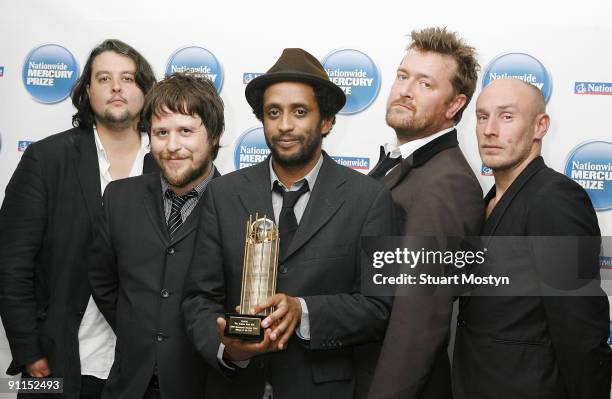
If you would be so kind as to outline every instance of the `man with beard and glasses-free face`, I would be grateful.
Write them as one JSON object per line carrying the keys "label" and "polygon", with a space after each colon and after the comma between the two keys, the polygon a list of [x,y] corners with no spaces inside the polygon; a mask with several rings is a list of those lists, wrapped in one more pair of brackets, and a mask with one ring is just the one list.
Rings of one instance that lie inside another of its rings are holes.
{"label": "man with beard and glasses-free face", "polygon": [[155,86],[147,96],[143,110],[143,122],[151,137],[151,152],[162,172],[110,184],[104,195],[104,216],[90,262],[90,280],[96,302],[117,335],[117,355],[102,396],[109,399],[160,398],[203,398],[206,380],[205,364],[187,337],[180,306],[184,281],[194,247],[198,215],[203,203],[201,199],[209,183],[219,175],[213,164],[224,127],[223,103],[211,82],[205,78],[179,73],[169,76]]}
{"label": "man with beard and glasses-free face", "polygon": [[[107,40],[93,49],[72,92],[72,101],[78,112],[73,117],[73,129],[46,138],[28,147],[8,185],[0,216],[0,310],[13,358],[7,373],[36,377],[63,377],[63,398],[98,398],[112,365],[115,351],[115,335],[93,301],[87,278],[87,252],[93,237],[93,223],[102,211],[101,194],[109,182],[157,169],[148,153],[149,136],[139,131],[138,126],[145,94],[156,81],[149,63],[133,48],[118,40]],[[39,393],[31,395],[37,399],[45,396]]]}
{"label": "man with beard and glasses-free face", "polygon": [[[481,187],[458,145],[456,127],[475,90],[479,68],[474,49],[453,33],[443,28],[429,28],[411,33],[412,41],[398,68],[387,103],[386,123],[395,130],[396,142],[381,147],[381,159],[369,175],[382,181],[390,189],[399,213],[400,233],[406,236],[467,236],[479,234],[484,214]],[[374,398],[423,398],[442,399],[451,397],[450,362],[447,354],[453,298],[448,296],[404,293],[397,293],[369,397]]]}
{"label": "man with beard and glasses-free face", "polygon": [[[482,231],[482,236],[534,236],[527,254],[513,254],[508,272],[517,277],[524,270],[539,277],[537,284],[523,284],[520,296],[461,296],[453,366],[454,397],[458,399],[475,399],[496,397],[529,399],[542,398],[609,399],[612,373],[612,354],[607,341],[609,333],[609,301],[599,286],[599,268],[600,232],[596,215],[588,195],[581,186],[566,176],[546,166],[541,156],[542,142],[550,124],[542,94],[536,87],[517,79],[500,79],[492,82],[481,92],[476,104],[476,131],[482,162],[493,170],[495,185],[485,198],[487,218]],[[547,288],[552,281],[576,282],[574,258],[578,260],[580,285],[593,278],[597,283],[587,296],[575,296],[570,292],[558,290],[551,296]],[[564,251],[573,246],[564,238],[564,248],[538,248],[542,238],[555,245],[549,236],[567,236],[582,251],[564,257]],[[547,279],[551,269],[554,280]]]}
{"label": "man with beard and glasses-free face", "polygon": [[[256,116],[263,122],[266,141],[271,150],[271,156],[257,165],[234,172],[213,181],[205,195],[196,247],[186,282],[183,305],[188,333],[200,354],[213,369],[208,380],[207,395],[214,397],[253,398],[354,398],[360,344],[382,339],[390,308],[390,298],[368,297],[360,293],[360,236],[392,235],[393,214],[390,194],[381,183],[336,163],[322,150],[322,138],[330,132],[337,113],[345,103],[345,96],[340,88],[332,83],[318,60],[303,49],[286,49],[268,72],[250,82],[246,89],[246,97]],[[255,306],[255,312],[274,307],[273,313],[262,321],[266,334],[261,342],[250,342],[224,337],[225,313],[234,311],[240,300],[243,265],[245,222],[257,214],[276,220],[280,234],[280,251],[276,294]]]}

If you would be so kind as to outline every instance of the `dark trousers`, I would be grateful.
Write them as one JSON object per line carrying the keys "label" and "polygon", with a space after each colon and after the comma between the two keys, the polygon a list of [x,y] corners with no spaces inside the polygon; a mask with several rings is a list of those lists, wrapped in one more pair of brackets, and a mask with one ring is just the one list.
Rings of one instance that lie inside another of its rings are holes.
{"label": "dark trousers", "polygon": [[[100,399],[102,391],[106,381],[89,375],[81,375],[81,382],[80,399]],[[21,393],[16,397],[19,399],[58,399],[63,397],[63,394],[53,394],[31,393]],[[32,377],[24,373],[23,373],[21,378],[32,378]]]}

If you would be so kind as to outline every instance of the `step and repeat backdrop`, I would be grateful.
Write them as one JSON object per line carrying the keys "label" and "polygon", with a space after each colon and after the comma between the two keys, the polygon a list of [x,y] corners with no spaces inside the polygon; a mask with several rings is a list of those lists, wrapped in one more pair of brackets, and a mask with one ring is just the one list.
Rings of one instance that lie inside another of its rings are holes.
{"label": "step and repeat backdrop", "polygon": [[[495,10],[483,1],[465,8],[452,3],[363,6],[348,2],[324,3],[290,7],[282,2],[231,4],[195,2],[173,4],[156,0],[144,7],[126,2],[36,2],[6,7],[0,18],[0,200],[4,199],[4,190],[25,148],[35,141],[71,127],[72,106],[68,95],[92,48],[106,38],[119,38],[136,48],[149,60],[158,78],[176,71],[191,71],[210,78],[226,104],[226,128],[216,165],[223,174],[261,162],[268,154],[261,127],[243,96],[247,82],[268,70],[285,47],[303,47],[321,60],[331,80],[344,90],[348,99],[331,134],[324,141],[325,150],[339,163],[367,174],[376,163],[380,145],[394,139],[394,133],[384,122],[386,99],[412,29],[443,25],[456,32],[477,49],[482,66],[477,91],[458,128],[460,144],[486,192],[494,184],[490,170],[481,164],[476,146],[474,106],[477,93],[493,80],[513,76],[535,85],[544,94],[553,123],[544,141],[543,155],[548,165],[574,179],[586,189],[598,214],[602,235],[612,235],[612,65],[611,47],[612,25],[604,16],[612,14],[612,5],[595,1],[573,7],[537,5],[519,1],[507,10]],[[602,246],[601,266],[604,279],[612,279],[612,247]],[[0,369],[5,370],[11,357],[5,339],[0,343]]]}

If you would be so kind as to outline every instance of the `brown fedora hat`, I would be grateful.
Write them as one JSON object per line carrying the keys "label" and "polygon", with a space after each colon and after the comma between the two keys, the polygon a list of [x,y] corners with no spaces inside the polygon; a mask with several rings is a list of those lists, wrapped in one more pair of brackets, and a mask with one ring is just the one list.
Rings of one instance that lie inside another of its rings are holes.
{"label": "brown fedora hat", "polygon": [[297,81],[307,83],[313,85],[321,85],[330,89],[333,95],[337,113],[343,107],[346,101],[346,97],[343,91],[335,84],[330,81],[328,76],[322,65],[316,58],[306,51],[300,48],[286,48],[275,64],[264,74],[250,81],[245,90],[246,99],[253,108],[256,97],[262,95],[264,88],[271,84],[286,81]]}

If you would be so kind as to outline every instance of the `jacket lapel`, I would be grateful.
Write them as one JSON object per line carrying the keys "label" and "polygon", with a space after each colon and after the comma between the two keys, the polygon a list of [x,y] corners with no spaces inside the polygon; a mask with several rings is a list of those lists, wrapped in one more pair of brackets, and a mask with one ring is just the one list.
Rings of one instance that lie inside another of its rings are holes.
{"label": "jacket lapel", "polygon": [[452,130],[421,147],[408,157],[401,160],[400,167],[392,170],[383,180],[389,189],[392,189],[403,180],[406,175],[410,173],[413,168],[417,168],[423,165],[440,152],[458,146],[457,134],[456,130]]}
{"label": "jacket lapel", "polygon": [[243,170],[244,185],[238,195],[241,203],[248,215],[255,217],[256,213],[261,217],[265,216],[274,221],[274,215],[272,203],[272,198],[270,180],[269,164],[270,156],[264,161],[259,163],[249,168]]}
{"label": "jacket lapel", "polygon": [[[482,235],[485,236],[490,236],[494,234],[503,216],[515,197],[530,179],[538,172],[546,167],[546,166],[542,157],[537,157],[524,169],[514,181],[503,195],[501,199],[494,208],[484,224]],[[494,185],[485,197],[485,207],[495,195],[495,187]]]}
{"label": "jacket lapel", "polygon": [[155,172],[159,172],[160,170],[155,160],[151,154],[150,152],[146,154],[145,154],[143,162],[143,174],[151,173]]}
{"label": "jacket lapel", "polygon": [[99,165],[93,130],[77,129],[72,129],[73,139],[77,153],[74,164],[76,170],[81,191],[91,220],[95,221],[97,217],[101,214],[102,204],[100,177]]}
{"label": "jacket lapel", "polygon": [[344,197],[341,192],[343,186],[346,180],[341,173],[341,167],[334,162],[325,152],[323,152],[324,160],[305,210],[298,226],[298,228],[287,252],[281,262],[285,261],[289,257],[304,245],[315,234],[324,226],[341,207],[344,202]]}
{"label": "jacket lapel", "polygon": [[151,175],[143,200],[143,203],[152,226],[158,235],[161,241],[166,245],[170,241],[165,220],[160,176],[159,172]]}

